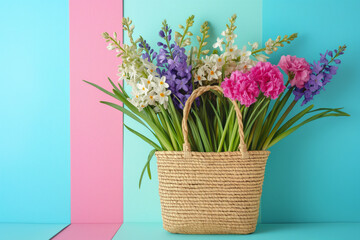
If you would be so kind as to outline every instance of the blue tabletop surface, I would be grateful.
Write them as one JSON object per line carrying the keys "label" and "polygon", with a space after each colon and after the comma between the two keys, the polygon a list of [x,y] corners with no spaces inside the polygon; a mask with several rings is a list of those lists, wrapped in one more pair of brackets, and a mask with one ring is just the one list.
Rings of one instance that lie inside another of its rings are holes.
{"label": "blue tabletop surface", "polygon": [[63,224],[30,224],[0,223],[0,240],[48,240],[58,233],[68,225],[67,223]]}
{"label": "blue tabletop surface", "polygon": [[165,231],[162,227],[162,223],[124,223],[112,240],[139,240],[143,239],[150,240],[182,240],[186,239],[197,240],[210,240],[214,239],[219,240],[232,240],[236,239],[241,240],[320,240],[360,240],[360,223],[319,223],[287,224],[259,224],[255,233],[247,235],[194,235],[172,234]]}

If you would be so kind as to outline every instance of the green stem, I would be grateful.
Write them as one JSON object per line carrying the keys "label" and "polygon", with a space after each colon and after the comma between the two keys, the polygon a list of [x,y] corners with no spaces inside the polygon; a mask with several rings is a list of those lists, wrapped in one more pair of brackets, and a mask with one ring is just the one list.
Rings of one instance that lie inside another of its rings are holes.
{"label": "green stem", "polygon": [[173,58],[173,57],[171,49],[170,44],[168,40],[168,34],[169,33],[165,32],[165,39],[167,46],[168,47],[171,58],[172,60]]}
{"label": "green stem", "polygon": [[181,38],[179,43],[179,47],[182,47],[182,43],[184,39],[185,34],[186,35],[189,28],[189,25],[187,24],[183,34]]}
{"label": "green stem", "polygon": [[116,40],[111,37],[109,37],[117,46],[117,47],[123,51],[124,52],[126,52],[120,45]]}
{"label": "green stem", "polygon": [[207,33],[203,32],[203,36],[200,43],[199,48],[198,55],[197,53],[197,58],[200,59],[200,56],[203,43],[205,39],[206,34]]}
{"label": "green stem", "polygon": [[234,107],[232,107],[226,122],[223,133],[221,137],[220,142],[218,147],[217,152],[221,152],[222,146],[223,146],[227,131],[229,127],[230,122],[229,120],[233,114],[234,112]]}
{"label": "green stem", "polygon": [[[272,108],[267,117],[261,131],[261,140],[259,145],[262,146],[263,146],[264,142],[265,142],[266,138],[270,132],[271,129],[278,115],[281,111],[283,107],[286,103],[291,94],[292,90],[293,89],[289,89],[285,95],[283,99],[281,99],[281,98],[285,91],[280,94]],[[286,86],[290,83],[289,82],[288,80],[285,86]]]}
{"label": "green stem", "polygon": [[265,150],[267,149],[269,144],[274,136],[277,130],[285,119],[290,112],[293,108],[297,102],[297,101],[294,100],[288,107],[275,126],[271,132],[269,136],[266,140],[264,144],[262,149]]}
{"label": "green stem", "polygon": [[233,123],[232,133],[229,140],[229,147],[228,151],[234,151],[232,150],[234,145],[236,136],[239,135],[238,132],[238,127],[239,127],[237,122],[237,118],[235,117],[236,118],[232,121]]}

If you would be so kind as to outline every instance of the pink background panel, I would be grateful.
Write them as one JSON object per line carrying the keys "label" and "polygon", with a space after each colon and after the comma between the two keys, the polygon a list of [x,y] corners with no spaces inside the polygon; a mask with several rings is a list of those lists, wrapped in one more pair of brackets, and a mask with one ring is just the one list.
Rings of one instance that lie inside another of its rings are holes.
{"label": "pink background panel", "polygon": [[123,152],[122,147],[122,114],[118,111],[100,103],[99,100],[113,101],[115,100],[82,81],[87,80],[111,90],[111,86],[107,79],[109,77],[116,81],[117,66],[120,62],[115,53],[106,49],[107,44],[101,34],[105,31],[110,33],[117,31],[122,40],[122,30],[121,23],[123,8],[122,0],[70,0],[70,97],[71,107],[70,112],[71,124],[71,223],[121,223],[123,218],[122,159]]}

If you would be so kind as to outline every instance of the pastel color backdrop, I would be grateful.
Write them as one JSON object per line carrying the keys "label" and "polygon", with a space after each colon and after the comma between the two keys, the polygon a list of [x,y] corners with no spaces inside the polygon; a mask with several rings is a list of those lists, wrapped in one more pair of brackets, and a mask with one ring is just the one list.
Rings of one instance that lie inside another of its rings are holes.
{"label": "pastel color backdrop", "polygon": [[[138,239],[151,235],[166,239],[174,236],[162,231],[159,223],[143,225],[139,222],[161,222],[156,169],[156,158],[152,162],[153,178],[150,182],[145,175],[141,191],[138,187],[138,178],[151,148],[126,130],[122,138],[122,115],[117,111],[101,104],[98,100],[111,100],[102,93],[80,81],[84,79],[109,87],[106,76],[116,79],[116,66],[119,62],[114,53],[106,50],[106,44],[100,36],[103,31],[121,33],[122,1],[78,0],[64,1],[1,1],[0,16],[0,26],[4,35],[0,40],[1,121],[0,126],[0,224],[0,239],[48,239],[70,223],[70,210],[72,224],[58,235],[55,239],[110,239],[123,222],[127,222],[113,239]],[[164,17],[174,29],[192,14],[196,14],[193,32],[197,32],[204,19],[210,21],[212,41],[221,33],[228,19],[234,12],[238,14],[237,44],[241,46],[254,41],[264,44],[269,37],[299,32],[299,38],[273,55],[271,62],[277,63],[281,54],[289,54],[313,60],[318,60],[318,53],[345,43],[350,47],[342,59],[338,74],[322,93],[314,98],[317,107],[343,107],[351,114],[351,118],[330,118],[311,123],[271,149],[272,153],[267,166],[261,205],[261,223],[307,222],[360,222],[359,161],[357,155],[360,116],[358,103],[360,98],[357,92],[360,74],[356,69],[357,58],[360,54],[359,40],[360,34],[356,29],[360,18],[357,13],[360,3],[354,0],[337,1],[333,0],[308,1],[230,0],[220,6],[218,1],[208,0],[174,2],[170,5],[166,0],[138,1],[124,0],[124,16],[130,16],[136,25],[135,34],[140,34],[154,46],[158,40],[157,34]],[[259,227],[259,235],[270,231],[275,234],[273,239],[287,239],[294,231],[304,231],[301,240],[313,235],[316,228],[336,239],[340,232],[347,232],[350,239],[357,225],[283,227],[280,238],[276,229],[281,227],[268,225]],[[124,122],[140,131],[142,127],[125,116]],[[128,237],[136,231],[141,238]],[[145,236],[138,229],[148,230]],[[48,223],[30,225],[18,223]],[[124,139],[124,152],[122,156],[122,143]],[[129,222],[138,222],[127,227]]]}
{"label": "pastel color backdrop", "polygon": [[1,31],[0,46],[0,94],[1,98],[0,105],[1,112],[0,123],[0,222],[13,223],[70,223],[70,130],[69,67],[69,6],[67,1],[43,1],[39,0],[25,1],[1,1],[0,14],[0,25]]}
{"label": "pastel color backdrop", "polygon": [[72,223],[122,223],[122,217],[122,117],[121,113],[98,102],[102,100],[112,100],[95,88],[83,82],[85,80],[104,86],[109,86],[108,77],[116,80],[116,67],[120,60],[111,52],[106,49],[107,44],[102,37],[102,33],[106,31],[113,32],[118,30],[120,40],[122,36],[121,26],[122,12],[122,2],[113,0],[105,2],[98,0],[71,0],[70,5],[70,74],[71,128],[71,168],[72,186],[71,191]]}
{"label": "pastel color backdrop", "polygon": [[100,91],[82,81],[86,80],[104,86],[109,84],[106,76],[116,80],[116,65],[120,63],[120,59],[115,57],[114,53],[107,50],[102,34],[105,31],[111,32],[118,31],[120,40],[122,37],[121,25],[122,13],[122,1],[110,0],[106,1],[94,0],[71,0],[70,5],[70,78],[71,122],[71,176],[72,180],[71,197],[71,225],[55,237],[56,240],[83,239],[90,240],[111,239],[122,224],[122,192],[122,114],[98,102],[102,100],[112,100]]}
{"label": "pastel color backdrop", "polygon": [[[94,88],[81,81],[84,79],[98,83],[107,82],[106,76],[114,78],[116,73],[116,65],[120,61],[106,47],[101,35],[103,31],[114,31],[117,27],[121,38],[122,1],[108,0],[106,4],[99,0],[85,1],[65,1],[46,2],[36,1],[10,1],[1,3],[1,27],[6,36],[1,38],[1,106],[0,165],[0,224],[0,239],[49,239],[70,223],[70,212],[72,225],[56,237],[60,239],[98,239],[111,238],[121,225],[122,219],[122,115],[100,104],[99,99],[108,99]],[[70,186],[70,146],[71,148],[71,189]]]}
{"label": "pastel color backdrop", "polygon": [[[272,153],[268,161],[261,205],[261,222],[266,223],[301,222],[356,222],[360,220],[360,192],[356,190],[360,182],[360,165],[356,152],[359,118],[359,96],[357,92],[359,88],[359,73],[354,70],[359,52],[359,33],[354,30],[357,26],[359,3],[349,0],[341,3],[341,11],[337,1],[272,1],[268,0],[258,1],[229,1],[226,5],[231,7],[219,7],[217,1],[184,1],[180,3],[166,4],[166,1],[141,1],[141,8],[138,7],[139,1],[124,0],[124,16],[130,16],[136,25],[135,34],[139,33],[154,46],[159,39],[157,33],[161,26],[161,21],[166,17],[170,25],[176,29],[178,24],[183,24],[187,16],[195,14],[195,24],[192,30],[195,34],[204,20],[210,21],[212,40],[221,34],[228,17],[234,13],[238,14],[237,24],[238,46],[255,41],[265,43],[271,36],[274,40],[279,34],[283,35],[298,32],[300,37],[291,44],[287,45],[272,56],[272,62],[276,64],[281,54],[289,54],[304,57],[310,61],[317,60],[320,52],[336,48],[341,44],[347,44],[350,48],[342,58],[343,63],[339,69],[338,74],[322,93],[314,98],[316,107],[344,107],[352,116],[348,118],[330,118],[311,123],[270,149]],[[156,170],[156,158],[152,162],[153,178],[150,182],[146,176],[141,189],[137,188],[140,172],[151,148],[125,129],[124,137],[124,222],[139,222],[161,221]],[[139,130],[144,128],[125,116],[125,123]]]}
{"label": "pastel color backdrop", "polygon": [[[252,1],[248,0],[243,1],[229,0],[225,5],[233,7],[219,7],[218,1],[201,0],[195,1],[187,0],[170,4],[165,0],[143,1],[136,1],[124,0],[124,17],[130,16],[135,26],[135,35],[141,34],[153,47],[157,47],[156,43],[160,40],[158,33],[161,27],[162,22],[165,17],[172,28],[177,29],[179,24],[185,24],[186,18],[193,14],[195,15],[195,22],[192,31],[194,35],[198,34],[201,25],[204,21],[208,21],[210,25],[210,30],[209,32],[212,37],[208,45],[211,46],[210,42],[217,41],[215,36],[219,36],[224,29],[225,25],[230,17],[236,12],[233,8],[252,9],[252,11],[244,11],[238,12],[238,28],[235,32],[239,35],[238,42],[242,45],[248,42],[261,41],[261,0]],[[129,222],[161,222],[161,213],[158,192],[158,185],[156,169],[156,158],[152,159],[151,167],[153,174],[153,178],[150,182],[145,175],[140,191],[138,187],[138,181],[142,168],[146,161],[149,152],[151,148],[139,138],[125,129],[124,132],[124,221]],[[131,127],[146,132],[142,126],[133,120],[125,116],[124,123]],[[126,34],[123,40],[127,41]],[[141,8],[138,7],[141,2]],[[149,133],[147,136],[151,137]]]}
{"label": "pastel color backdrop", "polygon": [[[277,63],[281,55],[288,54],[306,58],[310,62],[320,59],[319,53],[324,53],[328,49],[332,50],[343,44],[348,45],[348,50],[341,58],[342,62],[334,79],[326,86],[326,90],[314,97],[315,107],[341,107],[352,116],[347,118],[327,118],[316,121],[304,126],[274,147],[270,149],[272,152],[268,162],[263,189],[261,218],[263,223],[300,222],[360,222],[360,193],[359,189],[360,179],[360,163],[358,154],[360,111],[359,104],[360,74],[357,70],[357,60],[360,53],[359,41],[360,37],[360,32],[355,30],[360,19],[358,12],[360,5],[358,1],[347,0],[340,2],[333,0],[310,1],[289,1],[281,0],[275,1],[263,0],[263,43],[269,38],[294,32],[299,32],[299,37],[292,44],[281,49],[272,56],[272,62]],[[304,109],[298,105],[297,110]]]}

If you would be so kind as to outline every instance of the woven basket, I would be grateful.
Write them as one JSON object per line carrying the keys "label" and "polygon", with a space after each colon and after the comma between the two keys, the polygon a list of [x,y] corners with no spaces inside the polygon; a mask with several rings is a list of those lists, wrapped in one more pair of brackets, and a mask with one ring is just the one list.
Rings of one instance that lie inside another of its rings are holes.
{"label": "woven basket", "polygon": [[213,85],[196,89],[185,103],[182,125],[182,129],[184,137],[184,151],[160,151],[156,152],[158,167],[159,189],[163,223],[164,229],[173,233],[196,234],[248,234],[255,231],[259,212],[259,206],[266,162],[270,151],[248,151],[245,145],[241,112],[236,102],[232,101],[235,109],[239,126],[240,142],[239,151],[233,152],[191,152],[188,136],[187,120],[191,106],[195,99],[207,91],[212,90],[222,92],[222,88]]}

